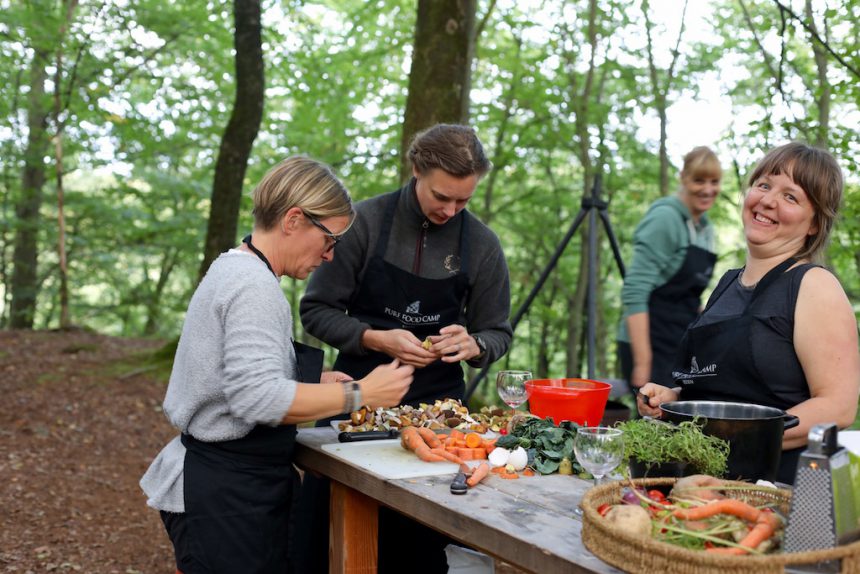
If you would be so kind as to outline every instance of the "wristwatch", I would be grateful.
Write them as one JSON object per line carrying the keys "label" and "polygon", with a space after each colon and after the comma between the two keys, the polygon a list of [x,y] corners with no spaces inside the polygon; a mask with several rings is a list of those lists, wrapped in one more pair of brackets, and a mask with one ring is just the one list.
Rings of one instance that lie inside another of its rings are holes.
{"label": "wristwatch", "polygon": [[483,339],[478,335],[472,335],[472,336],[476,343],[478,347],[480,352],[477,356],[473,357],[473,360],[475,360],[483,358],[487,351],[487,346]]}

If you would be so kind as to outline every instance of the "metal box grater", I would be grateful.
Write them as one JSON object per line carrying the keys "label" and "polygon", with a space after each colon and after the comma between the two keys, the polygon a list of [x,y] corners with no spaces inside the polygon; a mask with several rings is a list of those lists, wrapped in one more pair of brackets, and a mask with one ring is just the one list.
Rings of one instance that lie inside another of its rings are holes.
{"label": "metal box grater", "polygon": [[[854,485],[851,478],[848,451],[838,446],[837,438],[838,430],[836,424],[818,424],[810,430],[807,450],[802,453],[799,460],[786,531],[784,548],[786,552],[798,552],[828,548],[853,541],[860,536],[860,521],[855,504],[855,497],[860,496],[860,485]],[[840,567],[839,561],[829,561],[804,566],[799,569],[820,572],[837,572]]]}

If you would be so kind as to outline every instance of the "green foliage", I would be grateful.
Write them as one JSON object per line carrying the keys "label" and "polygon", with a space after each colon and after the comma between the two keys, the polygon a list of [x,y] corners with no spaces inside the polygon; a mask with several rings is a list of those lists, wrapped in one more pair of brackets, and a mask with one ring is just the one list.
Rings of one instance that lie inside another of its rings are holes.
{"label": "green foliage", "polygon": [[[0,282],[0,326],[8,315],[9,280],[27,128],[25,111],[30,64],[37,49],[64,56],[60,82],[63,99],[67,241],[72,322],[113,334],[176,337],[196,279],[217,152],[234,91],[232,5],[225,0],[206,2],[143,0],[107,3],[81,0],[61,45],[58,36],[62,2],[0,2]],[[469,207],[499,234],[511,270],[512,311],[519,309],[581,209],[583,197],[600,171],[610,222],[626,262],[630,260],[632,232],[649,204],[660,196],[656,95],[650,88],[642,9],[619,0],[595,0],[594,41],[589,40],[589,0],[477,3],[480,28],[473,65],[471,116],[495,168],[480,184]],[[399,146],[415,20],[414,0],[337,0],[266,2],[262,5],[267,94],[263,123],[247,173],[239,234],[250,229],[250,192],[266,170],[288,154],[303,153],[330,162],[358,200],[398,187]],[[860,84],[850,70],[830,58],[822,86],[808,31],[789,18],[783,35],[779,11],[771,0],[744,0],[748,18],[737,1],[714,2],[710,29],[688,28],[681,41],[673,82],[667,81],[675,34],[652,10],[658,74],[672,127],[674,102],[699,97],[707,75],[723,69],[721,88],[731,100],[735,116],[718,145],[725,170],[722,198],[709,214],[718,229],[719,258],[716,275],[744,260],[738,203],[745,175],[765,149],[793,137],[813,141],[826,127],[826,143],[842,162],[849,184],[827,259],[854,302],[860,301],[860,197],[857,187],[858,153],[854,127]],[[585,235],[577,233],[518,328],[511,353],[497,366],[524,367],[553,377],[585,375],[583,292]],[[40,227],[38,328],[58,324],[57,214],[52,156],[48,156]],[[621,278],[602,228],[599,247],[598,377],[613,375],[615,329],[621,316]],[[815,9],[814,20],[833,50],[857,69],[857,0]],[[295,309],[304,289],[303,281],[284,281],[284,291]],[[498,403],[489,380],[477,393],[482,404]],[[46,107],[52,109],[53,69],[47,60]],[[673,182],[680,158],[670,156]],[[829,123],[822,103],[830,102]],[[305,339],[297,318],[297,338]]]}

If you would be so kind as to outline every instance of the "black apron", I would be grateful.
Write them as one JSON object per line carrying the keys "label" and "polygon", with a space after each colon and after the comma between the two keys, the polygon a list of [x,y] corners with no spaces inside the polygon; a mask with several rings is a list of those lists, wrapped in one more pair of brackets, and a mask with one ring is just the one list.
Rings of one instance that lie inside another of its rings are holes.
{"label": "black apron", "polygon": [[[238,572],[260,574],[282,574],[288,572],[288,549],[289,521],[296,481],[296,472],[291,462],[297,429],[294,424],[272,427],[258,424],[244,437],[235,440],[207,443],[183,433],[181,440],[186,449],[184,464],[184,491],[185,509],[181,543],[177,544],[171,531],[171,537],[177,550],[177,566],[184,574],[211,573],[232,574]],[[299,380],[319,381],[322,368],[323,351],[294,342]],[[252,244],[250,235],[243,241],[272,270],[268,261]]]}
{"label": "black apron", "polygon": [[[756,319],[753,313],[762,294],[787,270],[797,262],[791,257],[769,271],[758,283],[746,308],[739,317],[698,327],[694,324],[687,331],[681,344],[673,376],[681,387],[681,400],[710,400],[748,403],[784,409],[794,406],[778,396],[769,387],[765,379],[757,369],[750,340],[752,324]],[[789,484],[793,483],[797,459],[803,447],[782,452],[777,480]],[[728,280],[720,291],[713,294],[705,311],[712,306],[739,275],[740,271]]]}
{"label": "black apron", "polygon": [[[458,249],[461,262],[460,271],[454,276],[444,279],[427,279],[404,270],[384,260],[395,212],[402,190],[393,195],[387,206],[380,235],[358,290],[348,310],[349,315],[379,330],[406,329],[422,340],[431,335],[438,335],[441,328],[458,322],[468,290],[469,255],[467,218],[465,212],[460,212],[461,230]],[[437,399],[449,398],[462,399],[466,387],[460,362],[450,363],[437,360],[427,366],[415,370],[413,382],[402,403],[416,406],[422,402],[432,403]],[[362,378],[378,366],[391,362],[392,358],[382,353],[372,351],[363,356],[340,352],[333,369],[345,372],[356,379]]]}
{"label": "black apron", "polygon": [[672,369],[682,339],[687,328],[695,319],[698,314],[701,303],[701,295],[709,283],[716,258],[715,254],[697,246],[690,244],[687,248],[686,255],[680,268],[669,281],[651,293],[648,304],[650,337],[652,352],[652,362],[651,381],[666,386],[673,386]]}

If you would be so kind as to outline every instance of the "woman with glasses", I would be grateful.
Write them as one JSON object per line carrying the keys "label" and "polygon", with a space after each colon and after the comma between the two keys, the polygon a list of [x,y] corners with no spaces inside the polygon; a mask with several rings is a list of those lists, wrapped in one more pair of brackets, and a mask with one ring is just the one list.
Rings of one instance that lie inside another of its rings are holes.
{"label": "woman with glasses", "polygon": [[192,297],[181,334],[163,407],[168,419],[181,433],[160,452],[140,482],[151,506],[159,511],[174,548],[179,572],[280,574],[287,571],[289,517],[294,490],[298,488],[291,460],[297,423],[319,419],[364,405],[386,407],[398,405],[411,384],[413,368],[394,361],[378,367],[357,382],[338,372],[322,373],[322,352],[292,341],[292,311],[280,288],[280,276],[306,279],[315,268],[334,257],[333,248],[352,223],[353,209],[348,192],[327,166],[306,157],[289,157],[268,172],[253,193],[254,228],[241,245],[216,258]]}
{"label": "woman with glasses", "polygon": [[718,157],[709,147],[699,146],[685,154],[677,194],[654,201],[634,232],[633,257],[625,276],[622,291],[623,315],[617,334],[617,352],[623,376],[631,386],[633,393],[649,381],[672,386],[672,363],[686,327],[697,315],[701,306],[701,295],[709,283],[716,259],[713,228],[706,214],[714,204],[720,192],[722,171]]}

